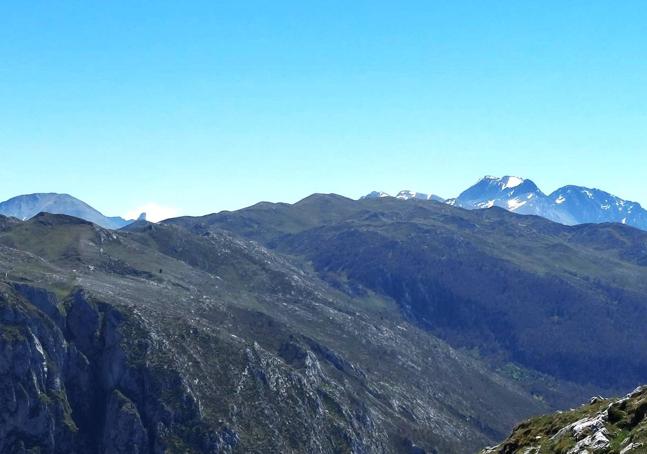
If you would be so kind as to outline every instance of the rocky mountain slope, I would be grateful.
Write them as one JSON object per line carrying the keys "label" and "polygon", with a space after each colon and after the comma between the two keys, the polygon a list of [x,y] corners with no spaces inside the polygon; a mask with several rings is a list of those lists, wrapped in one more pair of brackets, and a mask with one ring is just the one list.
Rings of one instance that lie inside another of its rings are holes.
{"label": "rocky mountain slope", "polygon": [[402,315],[395,302],[369,290],[353,295],[336,289],[292,260],[233,234],[213,227],[199,234],[171,225],[133,224],[124,231],[111,231],[66,215],[41,214],[28,221],[0,218],[0,452],[86,453],[237,452],[355,452],[468,453],[499,440],[522,418],[548,410],[548,406],[503,374],[496,373],[483,362],[454,349]]}
{"label": "rocky mountain slope", "polygon": [[589,404],[573,410],[535,418],[520,424],[506,440],[497,446],[483,450],[482,454],[543,453],[574,454],[584,453],[593,454],[641,454],[647,452],[647,389],[644,385],[621,399],[604,399],[600,397],[593,398]]}
{"label": "rocky mountain slope", "polygon": [[[0,215],[16,218],[22,220],[30,219],[39,213],[44,212],[55,214],[63,214],[83,219],[96,224],[105,228],[116,229],[123,227],[133,222],[132,220],[126,220],[120,217],[108,217],[104,215],[84,202],[67,194],[47,193],[35,193],[37,194],[22,195],[14,197],[6,201],[0,203]],[[145,219],[145,214],[142,214],[141,219]]]}
{"label": "rocky mountain slope", "polygon": [[551,193],[548,197],[565,224],[599,223],[612,222],[626,224],[647,231],[647,210],[643,209],[639,203],[627,201],[601,190],[576,186],[565,186]]}
{"label": "rocky mountain slope", "polygon": [[[498,208],[469,211],[442,204],[413,200],[403,202],[390,197],[355,201],[334,195],[313,195],[293,205],[262,203],[246,209],[195,218],[181,218],[167,221],[202,235],[214,229],[227,229],[302,261],[331,285],[353,297],[373,293],[392,299],[406,319],[457,347],[471,352],[525,384],[532,393],[558,406],[572,405],[598,389],[610,393],[623,392],[647,381],[647,334],[644,329],[647,323],[647,233],[625,226],[612,224],[565,226],[534,216],[519,216]],[[562,385],[574,385],[580,391],[557,392]]]}
{"label": "rocky mountain slope", "polygon": [[[446,204],[468,209],[484,209],[496,206],[518,214],[535,215],[566,225],[573,225],[591,223],[620,223],[629,225],[647,231],[647,210],[643,209],[640,204],[622,199],[602,190],[572,185],[562,187],[547,196],[530,180],[512,176],[499,177],[487,176],[461,193],[458,197],[445,200]],[[407,194],[421,194],[403,190],[404,195],[396,197],[405,200],[413,198],[422,199],[427,197],[415,197]],[[362,198],[390,197],[387,193],[373,192]],[[432,200],[443,201],[438,196]]]}

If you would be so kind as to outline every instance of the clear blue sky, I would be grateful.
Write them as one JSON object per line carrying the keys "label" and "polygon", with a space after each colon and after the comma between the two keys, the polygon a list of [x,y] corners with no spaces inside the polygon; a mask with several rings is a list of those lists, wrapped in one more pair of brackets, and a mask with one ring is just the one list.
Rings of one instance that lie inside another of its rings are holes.
{"label": "clear blue sky", "polygon": [[313,192],[333,192],[356,197],[376,188],[390,192],[406,188],[452,197],[484,174],[512,174],[531,178],[546,192],[568,183],[598,187],[647,205],[647,1],[249,1],[118,1],[0,2],[0,200],[21,193],[48,191],[73,193],[108,214],[121,214],[151,202],[191,214],[238,208],[262,200],[293,202]]}

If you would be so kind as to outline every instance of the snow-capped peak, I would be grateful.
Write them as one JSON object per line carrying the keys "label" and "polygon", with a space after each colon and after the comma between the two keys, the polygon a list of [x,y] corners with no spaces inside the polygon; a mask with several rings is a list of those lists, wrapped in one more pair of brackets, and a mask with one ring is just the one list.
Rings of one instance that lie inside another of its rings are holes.
{"label": "snow-capped peak", "polygon": [[525,180],[522,178],[514,176],[506,176],[501,179],[502,186],[503,184],[503,189],[513,188],[518,186],[522,184]]}
{"label": "snow-capped peak", "polygon": [[444,199],[440,197],[433,194],[422,193],[409,190],[401,190],[396,196],[396,198],[404,200],[414,199],[421,200],[432,200],[444,202]]}
{"label": "snow-capped peak", "polygon": [[375,199],[387,197],[392,197],[388,193],[381,191],[373,191],[368,194],[364,196],[363,196],[359,199]]}
{"label": "snow-capped peak", "polygon": [[485,183],[489,185],[497,186],[502,190],[515,188],[525,182],[525,179],[515,176],[509,176],[499,177],[490,175],[486,175],[477,183]]}
{"label": "snow-capped peak", "polygon": [[412,199],[428,199],[428,195],[424,193],[408,190],[401,190],[396,196],[396,198],[405,200]]}
{"label": "snow-capped peak", "polygon": [[[437,195],[424,193],[408,190],[403,190],[398,192],[395,198],[402,200],[416,199],[417,200],[432,200],[442,202],[445,200]],[[361,197],[361,199],[377,199],[387,197],[392,197],[391,195],[385,192],[379,191],[373,191],[366,195]]]}

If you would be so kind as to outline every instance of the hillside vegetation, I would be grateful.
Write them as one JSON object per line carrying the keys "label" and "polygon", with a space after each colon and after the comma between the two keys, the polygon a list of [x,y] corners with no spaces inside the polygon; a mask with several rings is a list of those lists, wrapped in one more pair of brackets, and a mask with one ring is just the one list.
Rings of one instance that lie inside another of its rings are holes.
{"label": "hillside vegetation", "polygon": [[548,409],[546,405],[478,360],[461,353],[403,318],[394,303],[371,292],[355,298],[330,287],[315,275],[294,265],[291,261],[256,244],[220,230],[198,235],[173,226],[139,223],[122,232],[108,231],[76,218],[43,214],[25,222],[0,219],[0,353],[0,452],[321,452],[409,452],[470,453],[503,437],[522,418]]}
{"label": "hillside vegetation", "polygon": [[520,424],[506,440],[497,446],[483,450],[481,454],[511,454],[515,453],[554,454],[575,454],[579,453],[600,454],[638,454],[647,452],[647,387],[642,386],[621,399],[611,399],[593,398],[589,404],[573,410],[535,418]]}

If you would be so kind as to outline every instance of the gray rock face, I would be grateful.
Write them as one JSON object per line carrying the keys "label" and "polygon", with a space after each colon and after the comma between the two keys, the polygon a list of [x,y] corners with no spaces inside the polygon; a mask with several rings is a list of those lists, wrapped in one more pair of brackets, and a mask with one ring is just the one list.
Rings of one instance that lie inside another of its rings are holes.
{"label": "gray rock face", "polygon": [[118,454],[138,454],[148,452],[148,435],[147,431],[143,425],[138,410],[134,403],[117,390],[114,390],[109,397],[106,412],[106,422],[103,429],[103,451]]}
{"label": "gray rock face", "polygon": [[27,306],[8,300],[16,298],[6,289],[2,289],[0,309],[0,321],[2,328],[0,339],[0,452],[18,452],[37,447],[43,452],[68,452],[80,449],[80,440],[74,435],[78,428],[68,417],[71,409],[62,391],[64,370],[67,357],[67,344],[61,332],[50,320],[39,316]]}
{"label": "gray rock face", "polygon": [[[236,443],[235,434],[226,441],[203,427],[198,403],[177,372],[170,368],[163,372],[150,370],[147,366],[150,352],[156,348],[135,316],[123,313],[111,306],[93,301],[80,289],[63,302],[59,302],[53,294],[23,284],[13,288],[3,287],[0,299],[0,452],[25,452],[31,449],[44,453],[92,452],[113,453],[164,453],[170,447],[199,445],[201,452],[217,452]],[[123,329],[139,333],[137,340],[144,347],[136,350],[126,346],[123,336]]]}
{"label": "gray rock face", "polygon": [[[202,419],[201,406],[180,374],[171,368],[172,362],[167,359],[161,368],[154,366],[160,347],[137,317],[95,300],[79,289],[61,303],[53,293],[21,284],[2,288],[0,306],[0,452],[28,452],[31,448],[43,453],[105,453],[228,452],[237,446],[240,436],[226,426],[215,432]],[[242,405],[232,408],[234,419],[254,422],[277,432],[275,437],[261,441],[277,453],[290,448],[278,434],[292,431],[310,433],[305,442],[309,452],[327,452],[325,436],[335,435],[334,445],[355,453],[389,451],[386,434],[376,427],[375,415],[358,399],[348,407],[338,404],[346,399],[345,392],[328,377],[320,360],[328,361],[333,368],[357,380],[364,380],[362,372],[330,350],[310,339],[288,341],[280,350],[281,355],[297,371],[287,371],[282,362],[256,343],[244,351],[245,372],[241,376],[237,392],[244,396],[261,396],[253,405]],[[330,411],[338,413],[336,427],[330,427]],[[326,427],[326,433],[312,433],[312,426]],[[61,318],[62,325],[52,320]]]}

